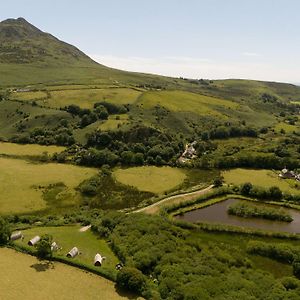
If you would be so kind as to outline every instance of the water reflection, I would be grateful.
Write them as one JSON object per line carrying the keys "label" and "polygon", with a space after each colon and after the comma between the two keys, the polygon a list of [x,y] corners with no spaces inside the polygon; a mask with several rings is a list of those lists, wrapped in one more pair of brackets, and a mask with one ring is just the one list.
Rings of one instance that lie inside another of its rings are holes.
{"label": "water reflection", "polygon": [[[284,210],[293,217],[293,221],[289,223],[287,222],[267,220],[263,219],[251,218],[244,218],[228,214],[227,211],[228,206],[236,202],[245,200],[229,199],[204,208],[199,209],[185,213],[181,215],[176,216],[177,219],[192,222],[203,222],[219,224],[223,224],[244,227],[260,229],[264,230],[281,232],[296,233],[300,233],[300,211],[293,209],[289,209],[285,208]],[[280,208],[282,207],[273,205],[271,206]],[[270,207],[271,205],[263,204]]]}

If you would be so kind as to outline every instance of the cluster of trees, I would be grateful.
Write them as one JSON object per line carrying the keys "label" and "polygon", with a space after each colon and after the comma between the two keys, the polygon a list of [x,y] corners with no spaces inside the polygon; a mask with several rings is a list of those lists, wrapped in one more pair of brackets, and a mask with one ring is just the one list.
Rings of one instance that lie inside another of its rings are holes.
{"label": "cluster of trees", "polygon": [[292,216],[287,213],[284,209],[280,208],[281,209],[277,209],[270,207],[260,206],[247,203],[243,202],[238,202],[229,206],[227,209],[228,214],[246,218],[259,218],[273,220],[289,222],[292,222],[293,220]]}
{"label": "cluster of trees", "polygon": [[53,145],[68,146],[73,145],[75,142],[73,135],[72,129],[71,129],[60,125],[54,128],[36,128],[32,130],[29,134],[22,135],[18,135],[14,136],[11,140],[13,142],[24,144],[28,143],[29,144]]}
{"label": "cluster of trees", "polygon": [[257,137],[259,132],[255,129],[250,127],[242,126],[226,126],[222,125],[208,131],[206,131],[202,132],[201,136],[202,140],[217,139],[224,139],[234,137]]}
{"label": "cluster of trees", "polygon": [[[257,269],[252,269],[251,263],[240,250],[232,245],[226,244],[220,245],[216,242],[207,243],[195,238],[195,233],[177,226],[169,220],[161,216],[152,216],[141,214],[131,214],[127,215],[116,212],[108,212],[100,219],[94,220],[92,230],[103,237],[107,237],[111,242],[112,249],[126,266],[126,274],[118,274],[118,280],[120,286],[136,291],[140,291],[146,299],[229,299],[256,299],[277,298],[286,299],[300,295],[300,291],[286,289],[284,285],[277,281],[270,275]],[[146,284],[141,273],[147,276]]]}
{"label": "cluster of trees", "polygon": [[288,157],[279,157],[274,154],[262,155],[261,154],[249,153],[248,155],[244,154],[234,156],[224,157],[214,159],[210,160],[204,157],[199,162],[200,166],[202,163],[204,167],[208,163],[210,167],[214,167],[223,169],[232,168],[242,167],[247,168],[256,168],[260,169],[264,168],[269,169],[281,169],[285,167],[292,169],[300,167],[300,161],[296,159]]}
{"label": "cluster of trees", "polygon": [[94,104],[94,107],[91,111],[91,109],[80,108],[79,106],[75,105],[70,105],[64,108],[65,110],[74,116],[76,116],[80,117],[80,121],[79,124],[82,128],[87,126],[97,121],[98,120],[106,120],[110,114],[123,114],[128,112],[128,108],[126,106],[122,105],[118,105],[106,102],[100,102]]}
{"label": "cluster of trees", "polygon": [[268,188],[257,187],[252,185],[251,183],[245,183],[240,187],[240,191],[242,195],[262,199],[271,199],[277,201],[282,199],[283,197],[283,193],[280,189],[279,187],[275,186]]}
{"label": "cluster of trees", "polygon": [[173,137],[160,132],[154,129],[142,126],[137,126],[127,131],[102,132],[98,131],[93,132],[88,138],[87,144],[88,148],[81,151],[75,159],[79,164],[91,166],[101,166],[106,164],[113,166],[118,163],[129,166],[134,165],[142,165],[146,164],[155,165],[159,165],[175,163],[180,154],[183,150],[183,144],[179,142]]}

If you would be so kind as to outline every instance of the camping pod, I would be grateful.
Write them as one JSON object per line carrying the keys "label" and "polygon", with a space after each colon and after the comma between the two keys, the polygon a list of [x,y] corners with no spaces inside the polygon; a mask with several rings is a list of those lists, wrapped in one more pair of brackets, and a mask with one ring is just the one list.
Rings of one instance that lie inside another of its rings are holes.
{"label": "camping pod", "polygon": [[40,236],[35,236],[35,237],[31,239],[28,243],[29,246],[33,246],[40,241]]}
{"label": "camping pod", "polygon": [[94,266],[102,266],[103,261],[103,257],[98,253],[95,255],[94,262]]}
{"label": "camping pod", "polygon": [[14,241],[19,239],[23,237],[22,233],[20,232],[22,231],[17,231],[19,232],[16,232],[12,234],[11,235],[10,240]]}
{"label": "camping pod", "polygon": [[51,251],[57,251],[59,247],[58,246],[56,242],[53,242],[51,245]]}
{"label": "camping pod", "polygon": [[79,251],[77,247],[72,248],[68,253],[67,256],[68,258],[72,258],[76,257],[79,253]]}

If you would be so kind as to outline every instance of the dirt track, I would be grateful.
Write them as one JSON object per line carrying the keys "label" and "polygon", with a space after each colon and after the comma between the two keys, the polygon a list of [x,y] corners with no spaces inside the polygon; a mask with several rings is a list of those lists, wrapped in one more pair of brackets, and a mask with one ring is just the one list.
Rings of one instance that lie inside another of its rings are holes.
{"label": "dirt track", "polygon": [[139,212],[143,212],[151,214],[155,214],[156,213],[164,206],[192,200],[198,197],[199,196],[204,194],[210,191],[213,187],[213,185],[210,185],[209,187],[199,190],[182,194],[171,196],[163,199],[155,203],[143,208],[134,211],[135,213]]}

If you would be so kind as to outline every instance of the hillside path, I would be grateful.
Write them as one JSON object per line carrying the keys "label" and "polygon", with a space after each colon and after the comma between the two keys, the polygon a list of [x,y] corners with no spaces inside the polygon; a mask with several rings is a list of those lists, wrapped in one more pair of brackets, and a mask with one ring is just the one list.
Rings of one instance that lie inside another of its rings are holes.
{"label": "hillside path", "polygon": [[134,212],[134,213],[143,212],[151,214],[153,214],[157,213],[160,209],[161,208],[166,205],[176,204],[178,203],[187,201],[192,200],[196,198],[201,195],[205,194],[211,190],[214,186],[215,185],[211,185],[207,187],[206,188],[194,191],[168,197],[161,200],[148,206],[142,208],[135,211]]}

